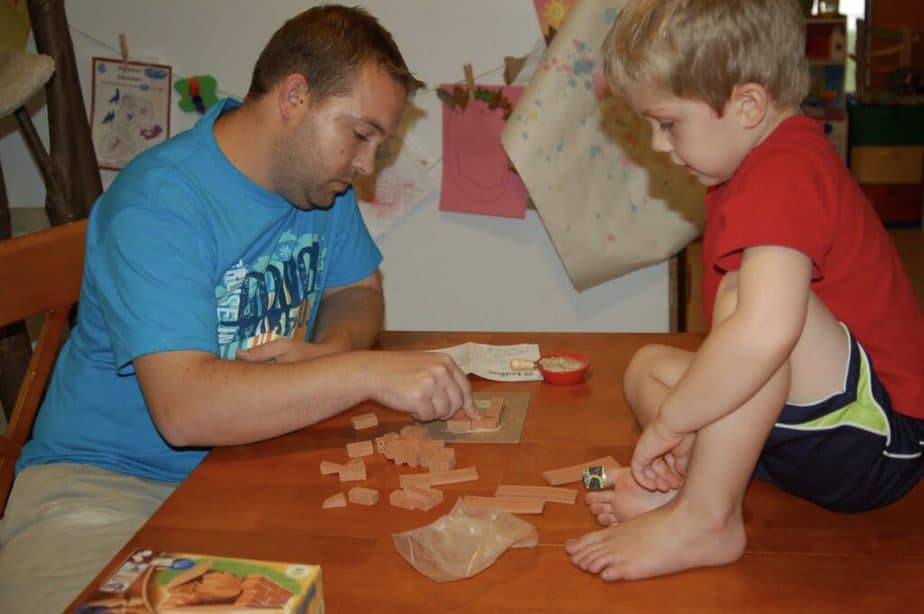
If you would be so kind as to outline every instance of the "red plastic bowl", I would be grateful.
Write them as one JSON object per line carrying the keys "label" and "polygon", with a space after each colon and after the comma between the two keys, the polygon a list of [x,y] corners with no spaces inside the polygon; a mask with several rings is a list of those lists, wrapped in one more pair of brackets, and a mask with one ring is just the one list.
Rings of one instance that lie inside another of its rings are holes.
{"label": "red plastic bowl", "polygon": [[[541,356],[538,362],[538,368],[545,381],[551,384],[575,384],[581,382],[585,376],[591,364],[589,359],[584,355],[573,353],[554,353]],[[543,367],[543,360],[552,358],[566,358],[574,360],[582,365],[572,370],[549,370]]]}

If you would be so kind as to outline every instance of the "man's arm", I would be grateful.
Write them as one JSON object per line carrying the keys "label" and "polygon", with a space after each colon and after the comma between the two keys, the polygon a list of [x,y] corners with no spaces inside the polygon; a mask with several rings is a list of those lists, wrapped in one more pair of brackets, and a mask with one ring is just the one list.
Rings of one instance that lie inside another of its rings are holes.
{"label": "man's arm", "polygon": [[315,343],[306,343],[301,339],[283,338],[237,352],[237,359],[248,362],[292,362],[311,359],[338,352],[370,348],[375,341],[382,324],[384,313],[384,302],[380,275],[378,271],[350,285],[327,289],[320,304],[316,325]]}
{"label": "man's arm", "polygon": [[449,355],[430,352],[404,352],[360,351],[335,353],[309,361],[285,363],[253,363],[225,360],[203,351],[176,351],[151,354],[135,358],[134,367],[145,399],[158,430],[169,443],[177,447],[231,445],[253,442],[280,435],[321,421],[365,400],[373,400],[423,420],[448,417],[462,406],[474,412],[470,382]]}
{"label": "man's arm", "polygon": [[368,349],[374,343],[381,328],[384,316],[384,299],[380,273],[377,271],[366,278],[350,285],[326,289],[320,306],[316,325],[317,329],[316,344],[329,344],[349,350]]}

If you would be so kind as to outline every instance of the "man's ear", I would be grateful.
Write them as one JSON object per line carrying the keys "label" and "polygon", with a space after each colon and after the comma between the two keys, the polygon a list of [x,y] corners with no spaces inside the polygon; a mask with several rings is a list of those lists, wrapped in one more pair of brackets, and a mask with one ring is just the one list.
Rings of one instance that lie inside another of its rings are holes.
{"label": "man's ear", "polygon": [[735,86],[732,95],[733,109],[742,127],[750,129],[758,125],[764,118],[769,110],[770,98],[765,86],[755,83],[746,83]]}
{"label": "man's ear", "polygon": [[297,73],[293,73],[284,78],[279,87],[277,99],[278,104],[282,117],[286,119],[290,119],[299,115],[303,112],[309,103],[309,94],[307,81],[303,75]]}

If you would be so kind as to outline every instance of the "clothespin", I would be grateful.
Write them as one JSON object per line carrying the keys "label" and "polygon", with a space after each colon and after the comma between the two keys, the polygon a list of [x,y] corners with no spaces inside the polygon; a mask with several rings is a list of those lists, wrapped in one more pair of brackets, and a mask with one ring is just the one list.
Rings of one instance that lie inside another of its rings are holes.
{"label": "clothespin", "polygon": [[466,63],[463,67],[464,74],[468,89],[470,92],[474,92],[475,87],[473,71],[471,63]]}
{"label": "clothespin", "polygon": [[127,35],[124,33],[119,33],[119,42],[123,64],[127,63],[128,59],[128,52]]}

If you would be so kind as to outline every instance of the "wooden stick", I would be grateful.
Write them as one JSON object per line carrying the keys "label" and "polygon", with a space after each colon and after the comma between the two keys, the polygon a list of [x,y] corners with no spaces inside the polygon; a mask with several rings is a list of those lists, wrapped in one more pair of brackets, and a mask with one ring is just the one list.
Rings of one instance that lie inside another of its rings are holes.
{"label": "wooden stick", "polygon": [[548,502],[575,504],[579,492],[575,489],[540,486],[516,485],[502,485],[497,486],[495,497],[513,497],[537,499]]}
{"label": "wooden stick", "polygon": [[541,500],[528,498],[516,497],[489,497],[466,495],[463,500],[464,503],[467,507],[475,509],[496,509],[516,514],[542,514],[544,510],[545,502]]}
{"label": "wooden stick", "polygon": [[603,465],[609,471],[620,466],[618,462],[611,456],[607,456],[568,467],[550,470],[543,472],[543,478],[552,486],[557,486],[562,484],[574,482],[582,480],[583,472],[587,467]]}
{"label": "wooden stick", "polygon": [[412,486],[431,485],[441,485],[472,481],[479,479],[476,468],[473,466],[442,472],[438,472],[411,474],[405,474],[400,476],[400,484],[402,488]]}

